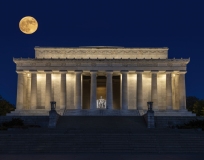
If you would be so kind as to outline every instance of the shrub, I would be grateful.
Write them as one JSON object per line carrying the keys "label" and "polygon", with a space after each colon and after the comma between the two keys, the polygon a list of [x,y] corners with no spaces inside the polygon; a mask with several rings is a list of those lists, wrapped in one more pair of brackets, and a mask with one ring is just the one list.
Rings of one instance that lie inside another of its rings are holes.
{"label": "shrub", "polygon": [[15,110],[14,105],[9,103],[10,102],[6,101],[0,94],[0,115],[4,116],[8,113],[10,113],[10,112]]}
{"label": "shrub", "polygon": [[182,125],[177,125],[177,128],[180,129],[191,129],[202,128],[203,131],[204,129],[204,120],[200,120],[196,119],[197,120],[193,120],[187,123],[185,123]]}
{"label": "shrub", "polygon": [[7,122],[3,122],[2,125],[4,127],[10,128],[13,127],[20,127],[24,126],[23,120],[19,118],[12,118],[12,120]]}

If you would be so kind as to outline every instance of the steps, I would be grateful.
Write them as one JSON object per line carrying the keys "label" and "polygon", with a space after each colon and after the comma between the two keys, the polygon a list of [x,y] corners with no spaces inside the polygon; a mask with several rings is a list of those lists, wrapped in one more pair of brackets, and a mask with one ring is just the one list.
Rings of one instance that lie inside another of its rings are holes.
{"label": "steps", "polygon": [[80,110],[72,109],[68,109],[64,112],[63,116],[140,116],[138,110],[115,110],[99,109],[94,110],[86,109]]}
{"label": "steps", "polygon": [[136,117],[130,116],[104,116],[100,117],[96,116],[61,116],[58,121],[57,126],[57,128],[71,128],[85,130],[86,132],[90,132],[90,133],[98,131],[98,132],[102,132],[106,131],[110,132],[111,131],[117,133],[118,130],[133,130],[146,129],[146,125],[143,117],[139,116],[134,116]]}
{"label": "steps", "polygon": [[204,134],[200,132],[184,133],[165,132],[161,131],[151,133],[151,130],[145,130],[142,132],[131,133],[133,134],[118,133],[110,134],[112,133],[97,134],[67,133],[33,134],[35,133],[29,134],[15,133],[0,134],[0,154],[19,153],[17,154],[24,153],[28,154],[31,153],[65,153],[82,152],[91,153],[95,152],[102,153],[112,153],[114,152],[119,153],[123,152],[142,153],[204,153]]}
{"label": "steps", "polygon": [[75,152],[90,153],[96,152],[97,153],[122,153],[120,152],[129,153],[204,153],[204,136],[203,131],[192,130],[164,129],[147,129],[143,117],[139,116],[60,116],[56,129],[41,128],[18,130],[0,131],[0,154],[10,154],[12,153],[16,154],[59,153],[71,153]]}

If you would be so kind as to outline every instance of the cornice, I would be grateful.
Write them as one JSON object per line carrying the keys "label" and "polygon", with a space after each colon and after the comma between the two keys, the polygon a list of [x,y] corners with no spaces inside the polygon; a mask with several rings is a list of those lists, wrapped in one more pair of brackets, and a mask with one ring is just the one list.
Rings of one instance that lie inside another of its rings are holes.
{"label": "cornice", "polygon": [[29,59],[23,58],[14,58],[13,60],[16,64],[18,66],[63,66],[90,66],[94,67],[99,66],[121,66],[125,67],[134,66],[166,66],[170,67],[175,66],[185,66],[189,63],[190,59],[33,59],[27,58]]}
{"label": "cornice", "polygon": [[47,50],[45,51],[52,50],[57,51],[55,50],[61,51],[65,50],[69,51],[74,50],[80,51],[78,50],[118,50],[116,51],[120,50],[124,50],[122,51],[127,50],[169,50],[169,48],[168,47],[156,48],[152,48],[148,47],[144,48],[127,48],[123,47],[111,46],[89,46],[73,47],[37,47],[37,45],[34,49],[37,51],[42,51]]}

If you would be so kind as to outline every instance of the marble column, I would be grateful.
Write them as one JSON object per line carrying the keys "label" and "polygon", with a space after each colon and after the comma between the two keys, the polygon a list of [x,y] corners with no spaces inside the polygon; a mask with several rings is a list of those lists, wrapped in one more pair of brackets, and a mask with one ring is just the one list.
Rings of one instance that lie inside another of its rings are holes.
{"label": "marble column", "polygon": [[97,98],[97,81],[96,77],[97,75],[97,71],[90,71],[91,76],[91,80],[90,93],[90,109],[96,109],[96,108],[97,103],[96,105]]}
{"label": "marble column", "polygon": [[17,88],[17,96],[16,105],[16,109],[19,110],[23,109],[23,87],[24,89],[23,81],[24,83],[23,78],[23,73],[18,73],[18,77]]}
{"label": "marble column", "polygon": [[179,110],[180,108],[180,88],[179,84],[180,86],[179,81],[179,76],[181,76],[177,73],[175,73],[175,82],[174,80],[175,86],[174,85],[175,91],[175,103],[174,101],[175,105],[174,108],[175,110]]}
{"label": "marble column", "polygon": [[158,99],[157,84],[157,72],[159,71],[152,71],[151,86],[151,100],[153,103],[153,109],[158,110]]}
{"label": "marble column", "polygon": [[172,72],[166,71],[166,104],[167,108],[165,109],[169,110],[172,110],[173,109],[172,104]]}
{"label": "marble column", "polygon": [[75,108],[78,109],[82,109],[82,105],[81,96],[82,98],[81,93],[81,79],[82,71],[77,70],[76,72],[75,70],[75,77],[76,75],[75,81],[76,79],[75,88]]}
{"label": "marble column", "polygon": [[28,106],[27,101],[27,73],[24,73],[23,76],[23,109],[28,109],[27,106]]}
{"label": "marble column", "polygon": [[143,109],[142,106],[143,99],[142,90],[142,84],[143,86],[142,81],[142,72],[144,71],[137,71],[137,109],[139,110]]}
{"label": "marble column", "polygon": [[73,72],[70,73],[69,71],[66,76],[66,109],[75,109],[75,73]]}
{"label": "marble column", "polygon": [[61,73],[61,84],[60,99],[60,109],[65,109],[66,103],[66,72],[62,72],[64,73]]}
{"label": "marble column", "polygon": [[51,103],[50,105],[51,100],[52,90],[52,80],[51,76],[52,78],[52,73],[51,72],[47,72],[46,75],[46,88],[45,103],[45,109],[50,110],[51,108]]}
{"label": "marble column", "polygon": [[180,110],[182,110],[186,109],[186,95],[185,80],[185,73],[187,72],[183,71],[185,72],[180,72],[179,77],[179,85],[180,95],[179,102]]}
{"label": "marble column", "polygon": [[35,73],[31,73],[31,109],[36,109],[37,103],[37,74]]}
{"label": "marble column", "polygon": [[127,82],[128,84],[127,79],[127,75],[128,71],[121,71],[122,75],[122,110],[128,110],[128,90],[127,89],[128,85]]}
{"label": "marble column", "polygon": [[113,72],[111,71],[106,71],[106,78],[107,76],[106,83],[106,105],[107,109],[108,109],[112,110],[113,108],[113,91],[112,80],[112,76]]}
{"label": "marble column", "polygon": [[26,90],[27,96],[27,109],[31,109],[31,74],[30,73],[26,74],[28,75],[27,78],[27,92]]}

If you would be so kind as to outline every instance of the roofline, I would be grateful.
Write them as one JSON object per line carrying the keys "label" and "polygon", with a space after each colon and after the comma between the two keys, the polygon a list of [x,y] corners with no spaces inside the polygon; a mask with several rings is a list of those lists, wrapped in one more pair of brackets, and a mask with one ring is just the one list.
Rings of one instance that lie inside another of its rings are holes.
{"label": "roofline", "polygon": [[46,50],[51,49],[51,50],[66,49],[119,49],[124,50],[128,49],[139,50],[169,50],[169,48],[168,47],[152,48],[145,48],[147,47],[141,48],[129,47],[125,48],[127,47],[113,46],[87,46],[71,47],[45,47],[35,46],[34,49],[37,50],[45,49]]}

